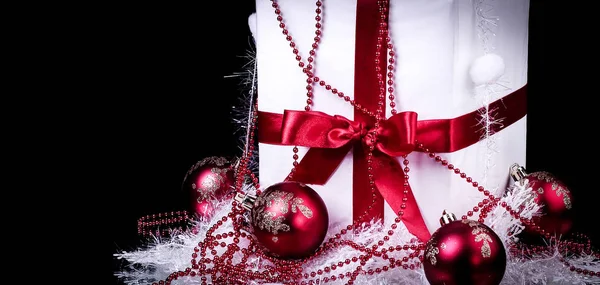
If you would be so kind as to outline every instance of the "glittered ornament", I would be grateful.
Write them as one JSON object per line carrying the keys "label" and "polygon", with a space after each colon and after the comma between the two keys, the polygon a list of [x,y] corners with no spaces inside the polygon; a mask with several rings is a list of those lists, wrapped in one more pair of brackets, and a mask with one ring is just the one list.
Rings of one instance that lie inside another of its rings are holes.
{"label": "glittered ornament", "polygon": [[468,220],[457,221],[453,214],[449,214],[444,211],[440,220],[441,226],[431,237],[426,246],[423,264],[426,277],[431,285],[495,285],[500,284],[506,270],[506,252],[500,238],[487,226],[476,221]]}
{"label": "glittered ornament", "polygon": [[234,185],[234,172],[229,161],[225,158],[221,157],[208,157],[198,162],[189,169],[182,184],[182,190],[190,196],[189,203],[190,212],[202,217],[208,217],[213,213],[214,207],[214,201],[222,199],[228,194],[232,192],[232,185]]}
{"label": "glittered ornament", "polygon": [[327,232],[329,222],[327,209],[323,200],[312,188],[297,182],[281,182],[273,185],[264,190],[258,197],[240,194],[236,195],[236,201],[241,202],[242,206],[251,211],[251,224],[253,233],[260,245],[272,256],[284,259],[297,259],[307,257],[314,253],[323,241]]}
{"label": "glittered ornament", "polygon": [[[541,171],[528,174],[524,167],[517,164],[513,164],[510,169],[511,175],[514,181],[518,183],[525,183],[526,181],[533,192],[532,198],[537,204],[541,206],[541,215],[532,217],[533,222],[545,233],[561,235],[565,234],[571,229],[573,221],[572,199],[572,195],[564,183],[558,180],[550,173]],[[538,232],[529,227],[525,231],[530,234],[537,234]]]}

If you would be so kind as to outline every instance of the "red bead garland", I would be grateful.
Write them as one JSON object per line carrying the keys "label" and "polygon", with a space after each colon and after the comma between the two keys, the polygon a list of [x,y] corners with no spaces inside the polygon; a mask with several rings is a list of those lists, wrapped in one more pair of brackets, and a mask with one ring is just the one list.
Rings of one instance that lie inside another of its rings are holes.
{"label": "red bead garland", "polygon": [[187,211],[175,211],[155,214],[149,215],[144,216],[138,219],[137,224],[138,234],[145,237],[150,236],[166,236],[170,234],[173,230],[177,229],[182,231],[186,228],[186,224],[189,218]]}
{"label": "red bead garland", "polygon": [[[232,211],[212,225],[206,233],[205,239],[196,246],[191,256],[191,266],[182,271],[173,272],[167,279],[152,283],[156,285],[170,285],[172,281],[185,276],[199,276],[202,284],[213,284],[246,284],[250,281],[277,282],[288,284],[317,284],[340,280],[347,280],[346,284],[352,284],[360,274],[372,275],[398,268],[413,270],[421,266],[425,244],[414,238],[409,244],[399,245],[386,245],[402,220],[403,211],[398,212],[394,222],[383,238],[368,247],[343,239],[344,235],[362,226],[357,223],[348,226],[323,243],[314,255],[302,260],[279,260],[268,256],[256,245],[256,241],[252,235],[246,233],[247,229],[243,222],[244,209],[237,202],[232,201]],[[307,98],[305,110],[310,110],[313,103],[315,82],[364,113],[376,118],[376,127],[384,118],[382,107],[373,113],[328,84],[323,80],[315,76],[314,66],[316,53],[322,34],[322,1],[316,1],[316,35],[307,59],[307,63],[303,62],[296,45],[285,24],[277,0],[272,0],[272,5],[282,31],[303,71],[307,76]],[[457,174],[486,197],[461,218],[466,219],[479,211],[479,221],[483,222],[489,212],[499,205],[524,224],[537,230],[547,238],[551,238],[550,234],[539,230],[531,219],[521,217],[518,210],[513,209],[504,202],[500,202],[500,197],[496,197],[459,169],[426,148],[422,144],[418,144],[418,149],[443,166]],[[258,179],[247,167],[254,148],[254,140],[257,117],[255,112],[251,126],[247,152],[242,156],[238,169],[235,186],[236,191],[240,192],[248,177],[260,195]],[[311,272],[305,272],[303,266],[315,258],[345,245],[356,250],[358,255],[328,265]],[[394,53],[385,17],[390,1],[378,1],[381,13],[380,34],[377,44],[379,53],[384,42],[389,50],[387,85],[393,85]],[[592,252],[590,240],[582,235],[577,235],[584,242],[564,241],[557,241],[559,250],[563,250],[576,254],[582,253],[599,255]],[[382,70],[377,70],[377,75],[380,80],[379,106],[383,106],[387,90],[392,114],[396,114],[393,87],[385,88],[384,74]],[[260,271],[252,270],[246,263],[252,255],[271,261],[275,266],[265,267]],[[514,254],[538,254],[548,249],[544,247],[529,247],[518,245],[509,250]],[[367,270],[363,269],[367,261],[376,257],[389,261],[387,265]],[[562,260],[572,271],[589,276],[600,276],[600,272],[577,268]],[[219,228],[231,219],[234,230],[227,233],[214,234]],[[409,255],[398,260],[387,255],[395,251],[407,251]],[[359,262],[352,272],[336,274],[335,271]],[[298,147],[293,147],[294,167],[288,179],[292,177],[295,167],[298,163]],[[408,180],[409,162],[405,155],[403,162],[405,177]],[[368,156],[372,157],[377,134],[372,132],[372,142]],[[233,255],[241,255],[241,262],[237,264],[232,263]],[[249,240],[249,245],[243,249],[239,244],[242,239]],[[372,167],[368,166],[368,175],[372,182]],[[217,248],[226,249],[220,256],[217,252]],[[232,243],[223,242],[224,238],[232,238]],[[376,192],[374,183],[371,191]],[[361,214],[361,219],[369,213]],[[404,194],[408,193],[406,188]]]}

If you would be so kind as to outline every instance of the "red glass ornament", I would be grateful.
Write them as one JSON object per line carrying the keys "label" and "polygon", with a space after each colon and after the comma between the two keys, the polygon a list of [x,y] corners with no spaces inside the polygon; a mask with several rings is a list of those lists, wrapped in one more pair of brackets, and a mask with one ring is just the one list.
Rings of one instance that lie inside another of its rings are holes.
{"label": "red glass ornament", "polygon": [[262,247],[272,256],[285,259],[297,259],[309,256],[320,246],[326,235],[329,223],[326,205],[320,196],[311,188],[303,184],[289,181],[275,184],[267,188],[257,197],[238,195],[235,199],[242,202],[245,207],[251,210],[251,223],[255,237]]}
{"label": "red glass ornament", "polygon": [[233,192],[234,178],[234,172],[229,161],[225,158],[221,157],[208,157],[199,161],[189,169],[182,184],[182,190],[188,194],[190,198],[190,202],[189,207],[191,212],[201,217],[208,217],[213,213],[214,207],[214,200],[219,200],[228,194]]}
{"label": "red glass ornament", "polygon": [[501,240],[490,228],[483,224],[472,220],[463,220],[457,221],[453,214],[447,214],[445,210],[440,221],[442,225],[432,236],[426,245],[425,254],[423,264],[426,277],[431,285],[493,285],[500,284],[506,270],[506,253]]}
{"label": "red glass ornament", "polygon": [[[522,166],[515,164],[511,167],[511,175],[516,182],[522,183],[527,179],[528,185],[535,192],[534,201],[541,206],[542,215],[532,217],[534,223],[547,233],[561,235],[568,233],[572,226],[573,220],[573,215],[572,204],[573,198],[571,193],[564,183],[558,180],[550,173],[541,171],[528,174]],[[538,232],[531,228],[527,228],[526,232],[530,234],[535,234]]]}

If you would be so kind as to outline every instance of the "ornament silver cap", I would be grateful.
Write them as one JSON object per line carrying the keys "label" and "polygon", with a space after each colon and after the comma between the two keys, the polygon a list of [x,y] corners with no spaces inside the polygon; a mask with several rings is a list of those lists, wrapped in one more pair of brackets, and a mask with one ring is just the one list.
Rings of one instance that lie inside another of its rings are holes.
{"label": "ornament silver cap", "polygon": [[452,213],[448,213],[445,209],[442,214],[442,218],[441,216],[440,221],[441,226],[443,226],[450,223],[454,221],[456,221],[456,216]]}
{"label": "ornament silver cap", "polygon": [[516,164],[511,165],[510,170],[510,175],[515,182],[522,181],[520,180],[524,179],[527,175],[526,171],[524,167],[519,165],[520,164],[514,163]]}
{"label": "ornament silver cap", "polygon": [[254,204],[256,200],[256,196],[249,194],[247,194],[237,193],[234,199],[236,202],[240,203],[241,206],[247,210],[251,210],[254,206]]}

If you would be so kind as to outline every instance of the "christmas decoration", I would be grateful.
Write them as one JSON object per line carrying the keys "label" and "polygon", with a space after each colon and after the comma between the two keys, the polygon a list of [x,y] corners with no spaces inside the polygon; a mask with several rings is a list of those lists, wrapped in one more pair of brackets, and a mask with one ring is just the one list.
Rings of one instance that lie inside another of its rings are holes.
{"label": "christmas decoration", "polygon": [[[195,231],[172,234],[171,238],[158,239],[134,252],[122,252],[116,256],[127,261],[127,267],[116,273],[126,284],[429,284],[426,278],[441,278],[439,274],[431,275],[432,244],[442,246],[438,232],[450,231],[447,228],[455,223],[457,233],[461,229],[460,242],[452,245],[463,245],[464,254],[476,254],[476,260],[485,260],[489,248],[489,258],[499,257],[499,249],[506,248],[505,274],[501,284],[593,284],[600,282],[598,254],[591,251],[590,241],[580,234],[576,239],[558,240],[546,232],[547,246],[530,247],[519,242],[518,236],[528,224],[534,231],[538,228],[532,218],[542,207],[533,198],[534,193],[527,183],[516,183],[502,197],[495,197],[498,179],[505,180],[506,161],[518,161],[524,153],[519,150],[524,147],[523,129],[524,120],[516,123],[517,126],[505,130],[503,128],[511,124],[518,116],[508,118],[502,110],[522,111],[510,95],[493,102],[490,100],[498,97],[496,91],[487,85],[500,85],[496,77],[501,75],[498,58],[487,56],[473,64],[471,71],[496,63],[488,74],[486,69],[476,75],[482,78],[472,77],[473,81],[485,82],[486,96],[480,96],[486,106],[477,110],[474,122],[466,122],[465,128],[483,128],[474,133],[461,133],[452,136],[462,141],[480,141],[483,137],[486,143],[497,137],[492,135],[502,129],[503,136],[520,135],[508,145],[511,151],[484,144],[486,153],[497,153],[496,158],[485,162],[486,173],[472,174],[475,177],[484,177],[479,182],[445,159],[454,158],[437,155],[435,152],[444,153],[436,145],[445,139],[422,140],[418,137],[419,144],[412,145],[417,152],[410,155],[419,156],[411,164],[411,179],[422,190],[432,189],[432,193],[450,193],[454,188],[424,187],[430,181],[442,181],[440,185],[448,184],[445,179],[419,177],[420,173],[436,164],[448,169],[450,173],[469,183],[471,192],[465,195],[454,195],[457,200],[451,201],[453,208],[460,208],[458,204],[470,208],[462,217],[464,221],[454,221],[438,230],[434,236],[437,239],[427,242],[427,238],[419,240],[405,225],[411,225],[411,211],[418,214],[419,210],[413,200],[407,204],[412,191],[408,183],[409,162],[406,155],[391,155],[393,157],[402,156],[398,175],[388,175],[403,185],[396,193],[404,194],[395,199],[400,210],[385,215],[394,222],[385,224],[370,219],[373,213],[382,211],[383,199],[392,200],[376,195],[381,192],[380,185],[374,185],[381,176],[378,168],[389,164],[379,163],[377,155],[385,149],[386,137],[369,128],[360,118],[363,113],[374,118],[366,120],[375,125],[381,124],[379,130],[387,130],[385,107],[380,111],[369,103],[386,106],[385,98],[390,98],[389,105],[393,115],[395,112],[395,96],[411,96],[412,93],[424,98],[431,92],[429,85],[425,93],[406,88],[413,81],[398,79],[405,82],[402,92],[393,92],[397,87],[392,83],[397,75],[407,74],[411,65],[426,68],[429,53],[426,58],[401,55],[406,50],[400,46],[395,49],[391,39],[396,34],[411,34],[395,30],[391,37],[387,28],[388,0],[377,1],[379,7],[370,6],[380,22],[373,21],[374,17],[361,16],[363,23],[375,25],[379,29],[371,31],[380,33],[376,44],[374,35],[369,43],[367,29],[356,29],[347,25],[337,25],[337,27],[349,27],[357,40],[345,36],[338,37],[340,44],[349,41],[366,44],[355,51],[366,60],[356,62],[330,60],[327,55],[335,54],[341,57],[342,50],[330,50],[336,44],[322,44],[330,41],[322,33],[336,32],[336,24],[320,29],[325,24],[335,22],[331,18],[323,20],[327,15],[335,15],[344,10],[344,5],[356,5],[342,0],[327,1],[325,6],[337,8],[323,14],[324,1],[316,1],[314,42],[307,42],[297,31],[295,23],[305,22],[304,13],[291,13],[293,10],[282,10],[277,0],[257,2],[258,21],[255,21],[251,15],[248,21],[256,40],[269,44],[262,44],[261,77],[267,88],[262,94],[263,110],[280,110],[277,99],[287,101],[289,98],[276,91],[274,97],[268,97],[269,90],[281,90],[268,85],[285,81],[288,95],[304,88],[301,96],[307,95],[305,110],[311,110],[314,100],[321,100],[326,90],[349,102],[355,109],[354,118],[357,122],[341,122],[353,126],[353,132],[343,133],[355,140],[355,149],[364,147],[365,152],[359,152],[371,166],[347,175],[367,177],[364,200],[353,196],[351,200],[359,202],[366,210],[363,214],[362,209],[353,215],[354,224],[341,224],[334,221],[327,227],[327,221],[322,232],[327,236],[318,243],[322,245],[317,249],[300,251],[303,259],[293,259],[292,246],[305,246],[302,235],[291,235],[286,242],[292,245],[273,247],[273,238],[282,243],[287,225],[290,230],[315,230],[297,227],[297,224],[287,223],[307,218],[298,206],[293,207],[295,194],[266,198],[273,189],[267,188],[262,192],[256,172],[257,160],[254,136],[258,114],[254,95],[256,89],[256,63],[252,57],[251,68],[248,68],[246,82],[251,90],[241,98],[243,106],[234,110],[233,117],[241,132],[238,133],[244,151],[236,168],[235,202],[228,196],[215,197],[213,200],[214,214],[195,221]],[[285,153],[274,153],[273,148],[262,144],[265,156],[261,156],[261,182],[270,184],[273,180],[279,181],[289,170],[285,167],[281,169],[286,173],[272,174],[281,168],[281,158],[291,149],[290,161],[294,167],[291,174],[319,176],[314,167],[296,167],[307,159],[301,144],[292,144]],[[285,47],[292,47],[293,54],[306,77],[298,83],[287,81],[285,61],[275,60],[275,67],[270,67],[265,58],[274,58],[280,53],[269,53],[266,47],[274,47],[279,43],[270,36],[277,34],[286,39]],[[460,265],[461,269],[477,267],[488,272],[487,279],[474,274],[468,276],[476,278],[472,283],[470,278],[466,284],[498,284],[493,277],[501,278],[501,271],[505,267],[491,268],[484,263],[475,264],[472,259]],[[390,87],[365,92],[351,99],[336,88],[351,89],[373,79],[371,75],[384,80]],[[489,12],[491,5],[483,0],[472,1],[478,28],[485,29],[485,22],[492,26],[496,23],[484,14]],[[274,9],[277,23],[284,33],[267,33],[264,27],[270,23],[264,18],[264,5]],[[341,72],[355,65],[360,73],[355,73],[360,80],[331,80],[331,68]],[[289,132],[287,138],[308,139],[308,133],[314,134],[320,131],[307,125],[298,132]],[[438,273],[443,270],[451,271],[453,268],[440,268],[443,263],[452,261],[452,257],[464,257],[459,255],[434,253],[439,267]],[[343,199],[338,189],[319,189],[318,193],[331,199]],[[323,62],[334,62],[333,65],[319,65],[316,69],[329,82],[335,83],[336,87],[330,86],[324,79],[315,76],[316,58],[323,58]],[[440,69],[438,57],[434,57],[436,69],[427,73],[431,77],[444,77],[448,75],[433,73]],[[279,129],[275,124],[261,126],[261,137],[266,139],[267,129]],[[314,216],[317,211],[305,201],[313,199],[303,194],[301,205],[309,207]],[[371,65],[381,63],[380,70],[365,77],[362,72],[374,70]],[[359,96],[373,93],[381,101],[365,103],[369,98]],[[320,110],[325,106],[339,106],[326,99],[317,105]],[[264,212],[271,220],[261,229],[255,222],[264,221]],[[314,48],[305,53],[298,48],[306,42]],[[358,182],[354,178],[346,180],[351,185],[336,188],[350,189]],[[526,3],[518,0],[506,6],[524,7]],[[502,52],[508,63],[516,59],[510,53]],[[300,5],[302,1],[286,1],[284,6]],[[482,200],[474,202],[469,198],[480,192]],[[404,100],[403,109],[413,109],[409,104],[413,100]],[[370,52],[363,52],[368,43],[373,45],[372,57]],[[473,166],[470,161],[462,161],[464,170]],[[485,279],[495,281],[496,283],[474,283]],[[517,39],[518,29],[514,29],[510,36]],[[453,75],[463,82],[466,74]],[[501,165],[503,175],[491,165]],[[456,278],[466,277],[464,272],[452,275]],[[444,7],[456,10],[451,1]],[[336,110],[323,110],[332,114],[342,114]],[[478,223],[467,219],[479,215]],[[485,35],[477,34],[486,43],[489,39]],[[511,74],[520,68],[511,64]],[[440,92],[438,99],[443,101],[447,96]],[[340,165],[340,169],[348,170],[351,165]],[[365,61],[371,63],[368,67],[360,68]],[[436,163],[426,163],[426,155]],[[265,78],[277,78],[278,81],[268,82]],[[395,64],[397,58],[402,58],[402,64]],[[483,48],[487,55],[493,49]],[[359,1],[359,6],[371,1]],[[358,36],[360,30],[367,39]],[[310,146],[309,152],[320,146]],[[316,56],[317,47],[320,47],[319,57]],[[350,212],[340,214],[349,218]],[[360,11],[362,13],[370,9],[364,7]],[[435,114],[434,105],[428,107]],[[315,239],[308,234],[310,243]],[[390,57],[377,60],[377,56]],[[277,234],[273,233],[273,228],[278,228]],[[436,39],[428,33],[428,39]],[[268,72],[276,71],[276,77]],[[410,11],[404,8],[395,11]],[[258,22],[260,29],[253,27]],[[414,131],[414,125],[407,124]],[[353,210],[359,207],[345,207]],[[283,21],[293,16],[291,21]],[[428,28],[434,29],[438,23]],[[475,165],[482,165],[478,160]],[[308,130],[306,134],[299,132]],[[427,203],[432,207],[435,203]]]}
{"label": "christmas decoration", "polygon": [[[537,216],[533,218],[534,223],[545,233],[560,235],[568,233],[572,226],[573,219],[572,202],[573,200],[572,195],[564,183],[558,180],[550,173],[541,171],[528,174],[524,167],[517,164],[513,164],[510,169],[513,180],[518,183],[528,183],[535,195],[531,198],[541,206],[541,215]],[[532,229],[528,229],[527,233],[538,233]]]}
{"label": "christmas decoration", "polygon": [[221,157],[208,157],[199,161],[189,169],[182,184],[182,191],[189,194],[190,200],[190,212],[198,215],[201,217],[206,217],[211,215],[214,209],[213,204],[213,200],[220,199],[231,192],[234,180],[234,172],[229,161],[225,158]]}
{"label": "christmas decoration", "polygon": [[243,203],[244,207],[251,210],[251,223],[253,227],[253,233],[262,246],[272,255],[281,258],[301,258],[311,255],[319,246],[326,235],[329,221],[327,209],[323,201],[315,191],[306,185],[295,182],[282,182],[268,187],[259,197],[237,194],[236,200]]}
{"label": "christmas decoration", "polygon": [[431,285],[495,285],[500,284],[505,272],[507,256],[501,240],[489,227],[476,221],[468,220],[457,221],[453,214],[449,214],[444,211],[440,222],[442,226],[435,232],[427,243],[425,251],[424,270],[426,276]]}

